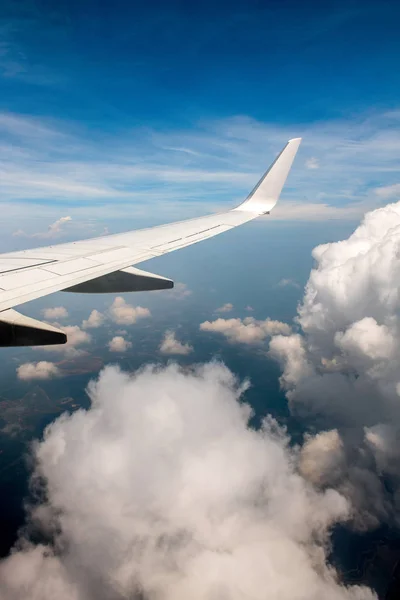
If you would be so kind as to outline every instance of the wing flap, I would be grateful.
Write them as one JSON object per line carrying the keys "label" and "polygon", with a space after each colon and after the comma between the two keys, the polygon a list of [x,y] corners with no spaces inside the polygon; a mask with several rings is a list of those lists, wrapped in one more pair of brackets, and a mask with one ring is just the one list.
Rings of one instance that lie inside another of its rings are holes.
{"label": "wing flap", "polygon": [[23,269],[29,269],[29,268],[48,263],[54,262],[54,258],[50,259],[45,259],[9,257],[4,255],[1,257],[0,270],[0,274],[5,273],[19,271]]}
{"label": "wing flap", "polygon": [[150,250],[163,254],[185,247],[227,231],[233,227],[221,224],[220,224],[197,233],[194,233],[187,236],[183,236],[179,238],[150,247]]}
{"label": "wing flap", "polygon": [[[95,267],[98,263],[95,262],[85,257],[86,258],[80,258],[64,261],[58,261],[54,263],[48,265],[42,266],[40,270],[44,272],[51,273],[57,275],[67,275],[77,273]],[[1,285],[1,279],[0,282]]]}
{"label": "wing flap", "polygon": [[[35,267],[23,271],[19,270],[0,276],[0,289],[6,291],[15,290],[26,287],[39,284],[43,282],[48,282],[52,279],[56,279],[57,275],[44,270],[39,267]],[[0,294],[0,296],[4,294]]]}

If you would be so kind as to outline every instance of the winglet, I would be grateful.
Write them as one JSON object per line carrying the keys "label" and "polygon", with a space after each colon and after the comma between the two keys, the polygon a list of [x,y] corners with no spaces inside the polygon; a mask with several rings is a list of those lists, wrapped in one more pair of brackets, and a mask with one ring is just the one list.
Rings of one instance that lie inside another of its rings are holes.
{"label": "winglet", "polygon": [[250,212],[260,214],[268,213],[276,204],[288,175],[299,146],[301,142],[301,138],[293,138],[288,141],[286,145],[266,172],[262,177],[243,203],[233,210]]}

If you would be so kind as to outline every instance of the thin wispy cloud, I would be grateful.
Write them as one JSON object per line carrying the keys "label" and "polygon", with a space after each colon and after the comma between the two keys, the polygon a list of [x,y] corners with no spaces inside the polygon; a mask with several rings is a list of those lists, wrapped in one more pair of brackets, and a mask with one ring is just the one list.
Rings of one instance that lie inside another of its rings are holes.
{"label": "thin wispy cloud", "polygon": [[225,304],[221,306],[216,309],[215,310],[216,313],[222,313],[231,312],[233,309],[234,308],[232,303],[225,303]]}
{"label": "thin wispy cloud", "polygon": [[283,278],[278,282],[277,287],[281,287],[283,288],[288,287],[292,287],[299,288],[300,287],[298,283],[294,280],[289,278]]}
{"label": "thin wispy cloud", "polygon": [[306,162],[305,165],[307,169],[318,169],[320,165],[318,159],[314,157],[310,157]]}
{"label": "thin wispy cloud", "polygon": [[[0,148],[0,171],[3,202],[42,202],[47,199],[73,207],[74,203],[101,205],[112,198],[114,210],[127,202],[136,206],[151,201],[165,210],[180,204],[184,216],[199,210],[199,206],[211,211],[234,205],[247,193],[288,138],[298,135],[304,136],[300,153],[309,158],[295,164],[281,202],[271,216],[282,220],[310,218],[322,220],[336,217],[354,219],[383,198],[398,192],[398,168],[396,157],[400,151],[400,121],[388,112],[353,121],[344,119],[315,124],[287,126],[260,122],[244,117],[195,124],[188,130],[162,132],[142,130],[126,135],[103,134],[101,142],[69,123],[3,113],[0,117],[0,130],[4,136]],[[382,191],[375,192],[377,179],[382,182]]]}
{"label": "thin wispy cloud", "polygon": [[192,291],[188,288],[187,284],[180,282],[175,283],[173,288],[167,291],[162,291],[163,296],[177,300],[182,300],[187,298],[192,295]]}
{"label": "thin wispy cloud", "polygon": [[391,185],[379,187],[375,188],[375,192],[377,196],[382,198],[385,199],[396,198],[400,197],[400,183],[399,183]]}

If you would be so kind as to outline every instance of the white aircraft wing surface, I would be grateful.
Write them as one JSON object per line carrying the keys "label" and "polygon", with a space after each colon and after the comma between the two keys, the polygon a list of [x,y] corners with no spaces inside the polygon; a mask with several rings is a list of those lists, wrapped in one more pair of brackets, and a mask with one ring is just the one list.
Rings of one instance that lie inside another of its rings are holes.
{"label": "white aircraft wing surface", "polygon": [[234,228],[270,211],[276,204],[302,139],[297,138],[289,141],[268,170],[242,204],[226,212],[155,227],[80,241],[9,253],[0,255],[0,346],[39,345],[65,343],[67,338],[63,331],[50,325],[25,316],[12,309],[28,301],[62,290],[88,293],[141,291],[171,288],[174,284],[171,280],[138,269],[132,266],[147,260],[204,240]]}

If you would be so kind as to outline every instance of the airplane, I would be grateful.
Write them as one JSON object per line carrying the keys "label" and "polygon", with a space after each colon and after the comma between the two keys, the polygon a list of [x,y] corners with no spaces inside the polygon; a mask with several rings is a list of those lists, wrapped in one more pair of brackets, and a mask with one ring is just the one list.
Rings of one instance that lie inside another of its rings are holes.
{"label": "airplane", "polygon": [[16,311],[14,307],[37,298],[59,291],[86,293],[120,293],[168,289],[173,287],[173,281],[162,276],[144,271],[132,266],[142,262],[185,247],[220,234],[270,212],[277,202],[302,139],[293,137],[286,145],[244,201],[238,206],[225,212],[159,226],[80,241],[59,244],[29,250],[0,254],[0,347],[63,344],[67,342],[67,336],[65,332],[49,324],[26,316]]}

